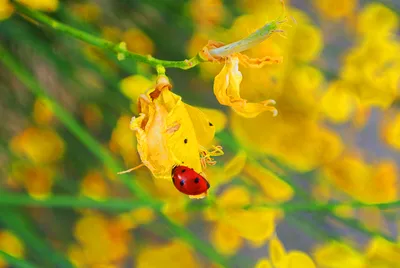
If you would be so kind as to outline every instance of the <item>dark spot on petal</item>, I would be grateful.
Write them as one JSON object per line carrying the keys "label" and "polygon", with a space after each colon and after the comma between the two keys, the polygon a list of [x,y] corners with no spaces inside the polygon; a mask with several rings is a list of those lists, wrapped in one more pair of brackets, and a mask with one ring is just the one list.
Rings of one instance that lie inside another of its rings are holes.
{"label": "dark spot on petal", "polygon": [[184,139],[184,143],[187,144],[188,140],[189,139]]}
{"label": "dark spot on petal", "polygon": [[180,182],[181,187],[182,186],[183,186],[185,182],[182,180]]}
{"label": "dark spot on petal", "polygon": [[199,183],[200,180],[197,176],[194,180],[194,183],[197,183],[195,184]]}
{"label": "dark spot on petal", "polygon": [[209,126],[213,126],[214,125],[210,122],[209,121]]}

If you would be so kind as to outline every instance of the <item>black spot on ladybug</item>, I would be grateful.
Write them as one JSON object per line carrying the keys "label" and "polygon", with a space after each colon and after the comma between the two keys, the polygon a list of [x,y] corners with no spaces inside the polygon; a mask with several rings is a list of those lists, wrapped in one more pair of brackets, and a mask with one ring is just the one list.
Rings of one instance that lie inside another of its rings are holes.
{"label": "black spot on ladybug", "polygon": [[184,143],[187,144],[188,140],[189,139],[184,139]]}
{"label": "black spot on ladybug", "polygon": [[172,176],[172,182],[175,182],[175,178],[176,177]]}
{"label": "black spot on ladybug", "polygon": [[181,187],[182,186],[186,183],[182,180],[180,182]]}
{"label": "black spot on ladybug", "polygon": [[207,189],[210,188],[210,185],[208,181],[207,182]]}
{"label": "black spot on ladybug", "polygon": [[186,170],[187,169],[182,169],[181,173],[182,172],[183,174]]}
{"label": "black spot on ladybug", "polygon": [[194,180],[194,183],[197,183],[195,184],[199,183],[200,180],[197,176]]}
{"label": "black spot on ladybug", "polygon": [[214,125],[210,122],[209,121],[209,126],[213,126]]}

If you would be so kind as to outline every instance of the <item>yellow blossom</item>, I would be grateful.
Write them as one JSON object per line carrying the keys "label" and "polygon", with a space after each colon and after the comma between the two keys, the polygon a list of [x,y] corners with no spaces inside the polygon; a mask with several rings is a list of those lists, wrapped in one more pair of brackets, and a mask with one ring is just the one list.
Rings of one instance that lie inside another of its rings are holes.
{"label": "yellow blossom", "polygon": [[98,20],[101,14],[101,10],[98,5],[97,5],[93,3],[74,3],[71,7],[72,12],[83,20],[92,23]]}
{"label": "yellow blossom", "polygon": [[151,244],[144,247],[140,250],[138,255],[136,259],[136,268],[144,268],[163,267],[167,264],[171,267],[181,268],[192,267],[194,268],[199,267],[198,262],[195,257],[193,250],[186,244],[178,240],[173,240],[165,244],[157,245],[156,244],[152,245]]}
{"label": "yellow blossom", "polygon": [[0,21],[3,20],[8,19],[6,18],[10,17],[14,10],[14,9],[9,0],[0,0]]}
{"label": "yellow blossom", "polygon": [[144,33],[139,29],[137,28],[132,28],[123,33],[123,35],[122,40],[126,43],[127,49],[132,52],[140,54],[150,55],[154,53],[154,45],[151,39]]}
{"label": "yellow blossom", "polygon": [[300,24],[296,26],[295,33],[293,37],[294,42],[293,42],[291,50],[293,57],[301,61],[309,62],[315,59],[320,53],[323,47],[323,43],[322,34],[321,30],[315,26],[311,24]]}
{"label": "yellow blossom", "polygon": [[[0,250],[16,258],[23,258],[25,254],[25,249],[23,244],[21,240],[11,232],[6,230],[0,230]],[[8,266],[5,260],[0,256],[0,268],[4,268],[8,267]]]}
{"label": "yellow blossom", "polygon": [[[160,76],[155,88],[140,96],[139,101],[139,117],[132,118],[131,125],[131,129],[135,131],[138,145],[138,151],[143,164],[150,170],[155,177],[170,180],[173,166],[178,165],[184,165],[194,169],[198,173],[202,172],[202,162],[203,156],[206,162],[211,161],[212,152],[208,152],[204,147],[214,138],[215,128],[200,110],[194,107],[189,106],[182,101],[181,97],[171,92],[171,86],[168,80],[165,76]],[[195,118],[196,122],[192,121]]]}
{"label": "yellow blossom", "polygon": [[81,194],[88,197],[99,200],[102,200],[108,197],[108,186],[105,181],[100,172],[95,171],[91,171],[87,173],[87,174],[83,179],[81,183]]}
{"label": "yellow blossom", "polygon": [[393,33],[397,31],[399,27],[399,19],[395,12],[381,3],[371,2],[366,5],[361,11],[358,16],[357,25],[357,29],[360,34],[366,35],[370,35],[374,38],[378,39],[383,35],[387,35],[392,32]]}
{"label": "yellow blossom", "polygon": [[190,12],[193,19],[197,26],[202,27],[214,27],[220,23],[223,19],[225,11],[224,6],[221,0],[191,0],[189,4],[190,6]]}
{"label": "yellow blossom", "polygon": [[400,114],[396,114],[395,116],[390,117],[387,119],[385,119],[383,127],[382,132],[383,139],[388,145],[397,150],[400,150],[400,139],[398,138],[400,135]]}
{"label": "yellow blossom", "polygon": [[103,121],[103,116],[102,112],[100,108],[97,104],[86,104],[81,107],[84,122],[87,127],[93,130],[98,130],[101,125]]}
{"label": "yellow blossom", "polygon": [[53,185],[54,177],[55,173],[53,169],[44,167],[27,167],[23,172],[24,176],[23,181],[24,186],[29,194],[33,197],[39,199],[43,199],[47,197],[50,193]]}
{"label": "yellow blossom", "polygon": [[10,143],[11,150],[17,155],[22,157],[26,157],[34,163],[41,164],[52,163],[58,160],[63,156],[64,150],[64,143],[60,136],[52,129],[47,129],[32,127],[26,129],[21,133],[13,138]]}
{"label": "yellow blossom", "polygon": [[123,213],[118,216],[118,220],[123,227],[128,230],[128,229],[132,229],[142,224],[147,224],[151,222],[155,219],[155,215],[154,211],[148,208],[140,208],[129,212]]}
{"label": "yellow blossom", "polygon": [[33,117],[36,123],[39,124],[44,125],[48,125],[50,124],[52,120],[54,115],[52,110],[51,105],[47,99],[43,98],[37,98],[34,104]]}
{"label": "yellow blossom", "polygon": [[20,2],[25,5],[29,6],[30,8],[35,9],[42,11],[52,12],[55,11],[58,7],[59,1],[57,0],[17,0]]}
{"label": "yellow blossom", "polygon": [[364,268],[364,259],[362,255],[358,252],[349,246],[344,243],[334,242],[329,242],[322,245],[317,246],[314,251],[314,257],[318,267],[323,268],[341,268],[345,267],[358,268]]}
{"label": "yellow blossom", "polygon": [[[210,208],[205,211],[205,219],[215,222],[216,226],[211,233],[211,240],[222,253],[229,254],[235,254],[242,244],[241,240],[246,239],[254,245],[262,245],[273,233],[275,229],[275,225],[276,211],[265,209],[250,209],[246,210],[241,207],[250,204],[250,196],[246,188],[239,186],[232,186],[225,190],[216,200],[216,208]],[[226,237],[225,233],[231,234]]]}
{"label": "yellow blossom", "polygon": [[316,268],[314,261],[305,253],[300,251],[294,250],[286,252],[286,251],[281,241],[276,237],[275,237],[270,240],[269,245],[269,259],[263,258],[258,261],[255,267],[258,268],[265,267],[265,268],[269,267],[286,268]]}
{"label": "yellow blossom", "polygon": [[[215,77],[214,84],[214,93],[217,99],[220,103],[224,105],[231,106],[235,112],[242,116],[250,118],[255,117],[259,114],[265,111],[271,111],[275,117],[277,114],[277,109],[269,105],[275,105],[275,100],[267,100],[257,103],[251,103],[246,100],[241,98],[240,93],[240,84],[242,80],[242,75],[238,68],[239,68],[239,58],[235,56],[226,59],[225,64],[223,68],[219,74]],[[267,59],[266,62],[267,62],[271,59]]]}
{"label": "yellow blossom", "polygon": [[75,247],[75,250],[70,250],[70,254],[78,261],[83,255],[83,261],[86,265],[103,264],[109,264],[109,263],[121,260],[128,255],[128,247],[130,239],[129,233],[127,231],[118,221],[106,218],[99,214],[88,214],[79,219],[76,223],[74,230],[74,235],[81,247],[82,253]]}
{"label": "yellow blossom", "polygon": [[394,268],[399,266],[400,260],[400,244],[388,241],[383,238],[379,237],[373,237],[369,242],[366,251],[366,255],[367,263],[366,268],[373,268],[377,267],[382,268]]}
{"label": "yellow blossom", "polygon": [[358,1],[359,0],[322,0],[324,1],[317,0],[313,0],[314,5],[320,13],[322,18],[332,19],[333,20],[337,20],[347,16],[352,15],[357,5]]}

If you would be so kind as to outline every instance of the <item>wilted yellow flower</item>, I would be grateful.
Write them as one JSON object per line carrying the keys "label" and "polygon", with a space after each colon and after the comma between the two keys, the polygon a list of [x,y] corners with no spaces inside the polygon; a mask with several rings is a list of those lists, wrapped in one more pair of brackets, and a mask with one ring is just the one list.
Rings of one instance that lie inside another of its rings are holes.
{"label": "wilted yellow flower", "polygon": [[63,156],[64,150],[64,142],[58,134],[54,130],[34,127],[31,127],[26,129],[21,133],[13,138],[10,143],[11,150],[17,155],[22,157],[26,157],[34,163],[41,164],[52,163],[58,160]]}
{"label": "wilted yellow flower", "polygon": [[322,18],[332,19],[333,20],[337,20],[347,16],[352,15],[357,5],[358,1],[359,0],[313,0],[314,5],[320,13]]}
{"label": "wilted yellow flower", "polygon": [[294,250],[287,252],[286,251],[282,243],[278,238],[275,237],[270,240],[269,245],[269,259],[264,258],[259,260],[257,264],[256,263],[256,268],[278,267],[281,268],[317,268],[314,262],[306,253],[299,251]]}
{"label": "wilted yellow flower", "polygon": [[364,256],[346,244],[333,241],[316,247],[313,254],[317,265],[321,268],[341,268],[345,267],[358,268],[365,268]]}
{"label": "wilted yellow flower", "polygon": [[9,0],[0,0],[0,21],[6,19],[11,16],[12,12],[13,14],[14,9]]}
{"label": "wilted yellow flower", "polygon": [[213,154],[209,152],[203,147],[209,144],[214,137],[215,128],[209,119],[198,109],[182,102],[181,97],[171,92],[171,86],[165,76],[160,76],[158,80],[157,85],[153,90],[141,95],[138,102],[140,115],[131,121],[131,129],[135,131],[138,144],[138,151],[144,165],[149,168],[152,173],[155,177],[170,180],[173,166],[178,165],[184,165],[194,169],[198,173],[202,173],[202,161],[200,156],[204,157],[207,162]]}
{"label": "wilted yellow flower", "polygon": [[139,29],[137,28],[132,28],[123,33],[123,35],[122,40],[126,43],[127,49],[132,52],[140,54],[150,55],[154,53],[154,45],[151,39],[144,33]]}
{"label": "wilted yellow flower", "polygon": [[136,268],[142,268],[165,267],[166,264],[171,267],[182,268],[192,267],[194,268],[199,267],[198,262],[195,257],[193,250],[186,244],[178,240],[173,240],[165,244],[158,245],[156,244],[152,245],[148,245],[144,247],[140,250],[136,259]]}
{"label": "wilted yellow flower", "polygon": [[227,254],[235,254],[243,242],[240,240],[247,239],[254,245],[262,245],[273,233],[275,229],[275,225],[276,211],[265,209],[243,209],[244,206],[250,204],[250,195],[246,188],[239,186],[232,186],[225,190],[217,199],[215,208],[208,208],[205,212],[205,218],[211,221],[215,221],[216,226],[210,234],[211,240],[216,248],[222,253]]}
{"label": "wilted yellow flower", "polygon": [[[25,251],[24,246],[21,240],[11,232],[6,230],[0,230],[0,250],[16,258],[23,258],[25,254]],[[9,267],[4,259],[0,256],[0,268],[4,268]]]}
{"label": "wilted yellow flower", "polygon": [[128,255],[128,247],[130,240],[130,236],[127,230],[120,224],[118,220],[112,219],[108,219],[99,214],[88,214],[79,219],[76,223],[74,230],[74,235],[79,243],[79,246],[73,246],[70,248],[69,255],[71,259],[75,259],[76,262],[83,262],[88,265],[110,264],[121,260]]}
{"label": "wilted yellow flower", "polygon": [[21,3],[33,9],[38,9],[36,10],[51,12],[55,11],[58,7],[59,2],[57,1],[59,0],[17,0]]}
{"label": "wilted yellow flower", "polygon": [[81,194],[85,196],[89,197],[93,199],[102,200],[108,197],[108,186],[104,178],[101,174],[100,172],[95,171],[91,171],[87,173],[87,174],[83,179],[81,183]]}
{"label": "wilted yellow flower", "polygon": [[275,104],[275,100],[267,100],[257,103],[253,103],[241,98],[240,93],[240,86],[242,79],[242,75],[239,69],[239,62],[246,65],[261,67],[265,64],[274,62],[277,63],[281,61],[267,57],[253,62],[246,56],[239,54],[238,55],[229,57],[225,60],[225,64],[222,70],[214,79],[214,94],[219,102],[224,105],[231,106],[235,112],[244,117],[251,118],[256,116],[265,111],[271,111],[275,117],[277,114],[277,108],[270,106]]}

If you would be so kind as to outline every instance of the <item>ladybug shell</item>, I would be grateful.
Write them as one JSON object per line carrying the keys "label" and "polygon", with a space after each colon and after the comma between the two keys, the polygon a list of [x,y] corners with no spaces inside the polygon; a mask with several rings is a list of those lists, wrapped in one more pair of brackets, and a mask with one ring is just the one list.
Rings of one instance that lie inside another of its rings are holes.
{"label": "ladybug shell", "polygon": [[179,191],[183,193],[191,196],[204,195],[210,187],[210,185],[206,179],[202,176],[189,167],[183,166],[175,166],[172,171],[172,180],[174,185]]}

